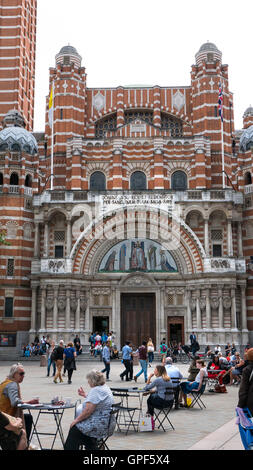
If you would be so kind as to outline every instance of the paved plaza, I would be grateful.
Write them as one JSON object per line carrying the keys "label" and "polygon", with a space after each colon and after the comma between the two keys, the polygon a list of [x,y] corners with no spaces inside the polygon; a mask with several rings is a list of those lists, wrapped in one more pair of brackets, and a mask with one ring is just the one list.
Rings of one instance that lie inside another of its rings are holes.
{"label": "paved plaza", "polygon": [[[235,422],[235,410],[238,398],[238,386],[227,387],[228,393],[224,394],[205,392],[202,398],[207,408],[202,410],[197,407],[190,409],[171,410],[170,419],[175,429],[164,432],[155,428],[155,432],[138,433],[131,431],[127,436],[123,433],[115,432],[108,442],[110,450],[164,450],[211,449],[238,450],[243,449]],[[26,374],[21,387],[22,399],[27,400],[39,396],[41,402],[49,402],[56,395],[63,398],[71,397],[74,404],[79,398],[77,390],[81,385],[86,391],[90,390],[85,375],[92,369],[102,370],[103,363],[99,361],[83,362],[77,361],[77,369],[72,376],[72,384],[67,384],[67,377],[64,377],[64,384],[53,384],[53,377],[46,377],[47,372],[46,367],[40,367],[40,362],[27,360],[23,362]],[[135,382],[123,383],[118,375],[125,369],[120,361],[112,361],[109,387],[135,386]],[[55,427],[53,417],[46,415],[40,417],[40,432],[55,432]],[[73,419],[74,409],[65,410],[62,425],[65,439],[68,433],[69,426]],[[4,379],[9,371],[12,362],[0,362],[0,381]],[[51,437],[41,437],[42,447],[51,447]],[[189,365],[188,364],[176,364],[186,378]],[[138,378],[138,387],[144,386],[144,379],[143,375]],[[57,438],[54,449],[62,449],[61,441]],[[131,405],[139,405],[138,398],[132,398]],[[146,397],[143,397],[143,410],[146,411]],[[139,366],[134,366],[134,375],[139,370]],[[37,444],[36,437],[32,443]],[[154,367],[148,369],[153,372]],[[34,416],[38,413],[34,411]]]}

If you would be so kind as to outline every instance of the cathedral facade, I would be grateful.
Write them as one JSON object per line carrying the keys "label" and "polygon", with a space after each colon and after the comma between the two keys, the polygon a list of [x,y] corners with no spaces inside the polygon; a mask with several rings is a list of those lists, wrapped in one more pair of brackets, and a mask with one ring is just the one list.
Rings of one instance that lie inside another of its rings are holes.
{"label": "cathedral facade", "polygon": [[[32,341],[36,335],[49,335],[57,340],[62,338],[66,341],[78,334],[85,346],[92,331],[114,331],[119,348],[129,338],[137,347],[144,339],[152,337],[157,349],[162,339],[187,343],[191,332],[195,331],[202,346],[232,342],[243,346],[252,340],[253,320],[253,190],[252,178],[253,108],[248,108],[244,114],[244,128],[238,131],[234,129],[233,96],[229,89],[228,66],[222,63],[222,54],[214,43],[202,44],[196,55],[188,85],[183,87],[140,86],[109,88],[88,88],[86,84],[86,70],[76,49],[68,44],[56,54],[54,67],[49,69],[49,91],[46,105],[45,128],[41,133],[30,133],[26,108],[21,104],[5,106],[0,139],[0,228],[6,235],[7,245],[1,245],[0,335],[11,346],[26,338]],[[218,103],[219,90],[222,90],[222,120]],[[49,107],[53,117],[49,120]]]}

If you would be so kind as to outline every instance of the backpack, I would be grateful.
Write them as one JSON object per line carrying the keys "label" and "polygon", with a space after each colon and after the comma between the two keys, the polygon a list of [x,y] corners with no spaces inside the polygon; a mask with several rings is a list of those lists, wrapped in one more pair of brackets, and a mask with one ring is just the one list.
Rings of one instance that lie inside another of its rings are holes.
{"label": "backpack", "polygon": [[58,356],[57,352],[57,348],[54,348],[54,349],[51,354],[51,360],[55,361],[56,359],[57,361]]}
{"label": "backpack", "polygon": [[167,349],[166,345],[163,345],[162,350],[164,352],[168,351],[167,350]]}

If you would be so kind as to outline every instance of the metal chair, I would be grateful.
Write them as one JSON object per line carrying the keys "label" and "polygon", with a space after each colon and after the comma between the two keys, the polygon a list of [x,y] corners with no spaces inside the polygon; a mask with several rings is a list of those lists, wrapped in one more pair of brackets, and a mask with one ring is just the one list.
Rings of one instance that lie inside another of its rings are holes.
{"label": "metal chair", "polygon": [[207,375],[206,377],[203,378],[203,381],[202,386],[200,391],[192,391],[188,393],[192,396],[192,402],[189,408],[193,408],[196,404],[198,405],[200,409],[206,408],[206,407],[201,398],[205,390],[208,379]]}
{"label": "metal chair", "polygon": [[162,428],[163,431],[166,432],[166,430],[163,424],[166,420],[174,431],[175,429],[170,420],[168,415],[171,410],[173,406],[173,402],[171,405],[172,406],[161,408],[162,409],[155,408],[154,411],[154,417],[155,423],[157,422],[160,424],[156,427],[159,428],[157,429]]}
{"label": "metal chair", "polygon": [[115,425],[116,425],[118,417],[119,410],[114,404],[110,413],[110,416],[108,424],[108,428],[107,433],[105,437],[97,440],[97,449],[95,450],[109,450],[108,446],[106,443],[109,437],[110,437],[113,435],[115,427],[114,426],[113,431],[111,427],[113,425],[113,421],[115,421]]}

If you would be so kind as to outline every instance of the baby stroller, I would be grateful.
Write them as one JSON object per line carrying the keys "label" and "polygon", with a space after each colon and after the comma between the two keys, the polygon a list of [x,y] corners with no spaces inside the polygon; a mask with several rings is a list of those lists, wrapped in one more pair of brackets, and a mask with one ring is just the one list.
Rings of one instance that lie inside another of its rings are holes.
{"label": "baby stroller", "polygon": [[253,450],[253,419],[251,414],[248,408],[241,408],[237,407],[236,409],[237,419],[236,424],[240,425],[239,426],[239,430],[242,442],[243,445],[245,450]]}

